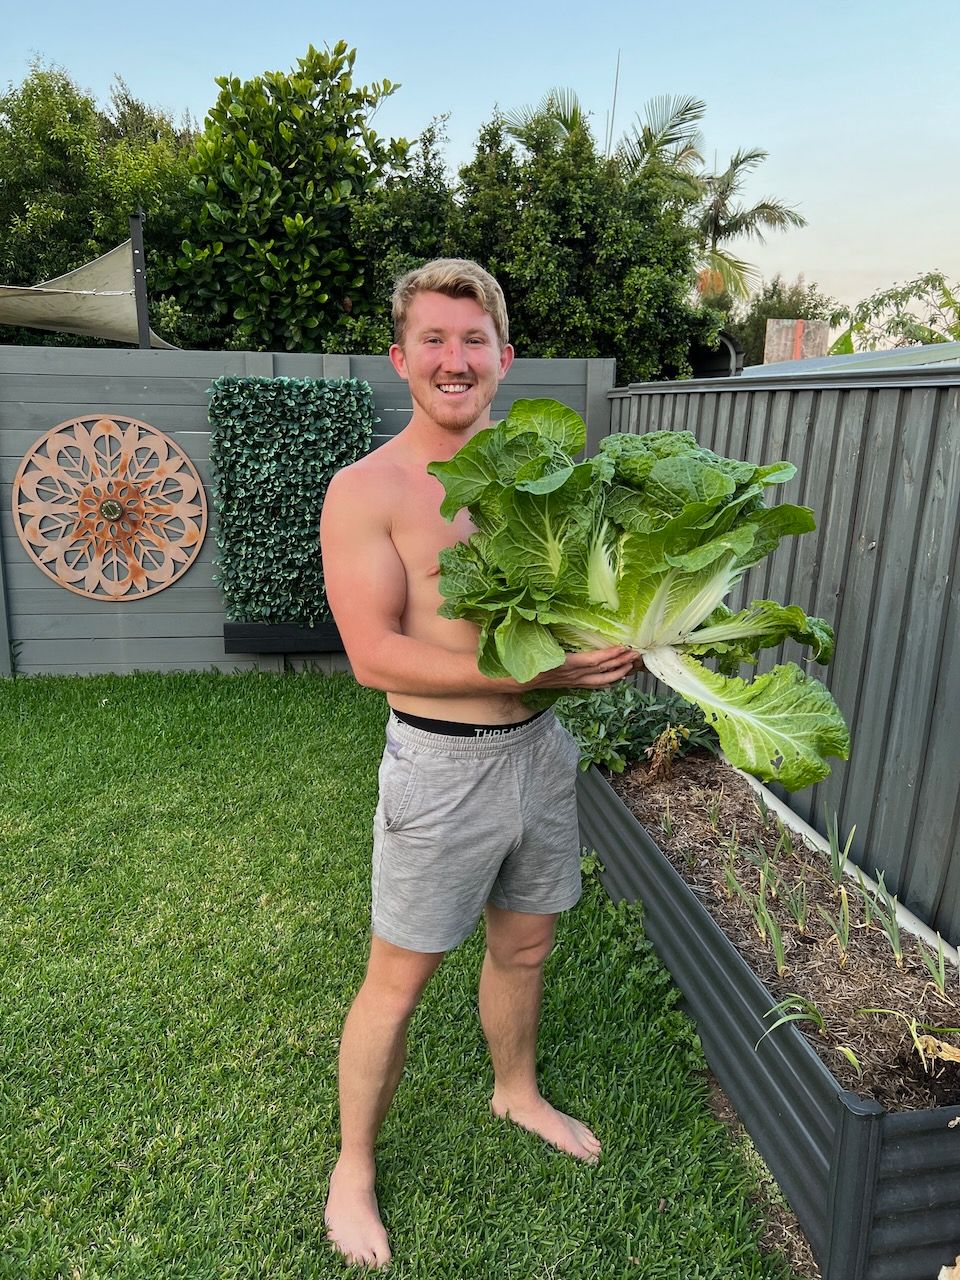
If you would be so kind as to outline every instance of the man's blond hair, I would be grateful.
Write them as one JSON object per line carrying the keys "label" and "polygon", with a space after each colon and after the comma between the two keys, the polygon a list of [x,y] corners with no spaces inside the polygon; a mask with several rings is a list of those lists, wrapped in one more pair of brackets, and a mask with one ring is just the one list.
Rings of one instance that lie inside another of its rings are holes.
{"label": "man's blond hair", "polygon": [[502,289],[494,277],[472,260],[441,257],[408,272],[397,280],[392,297],[392,308],[395,343],[402,347],[405,339],[408,313],[413,299],[419,292],[434,292],[455,298],[467,297],[473,299],[490,316],[502,349],[510,342],[506,305]]}

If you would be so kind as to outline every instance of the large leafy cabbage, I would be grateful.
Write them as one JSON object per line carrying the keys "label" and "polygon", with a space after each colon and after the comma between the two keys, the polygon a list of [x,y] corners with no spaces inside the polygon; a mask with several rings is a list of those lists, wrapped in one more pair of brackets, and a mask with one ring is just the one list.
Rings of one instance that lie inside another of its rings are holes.
{"label": "large leafy cabbage", "polygon": [[[700,708],[717,732],[728,760],[762,778],[792,790],[811,784],[829,773],[826,756],[848,757],[850,734],[829,690],[794,664],[781,665],[749,682],[735,674],[742,663],[755,661],[759,651],[790,637],[809,648],[813,661],[828,663],[834,646],[831,626],[796,607],[759,599],[735,614],[722,602],[745,571],[775,549],[783,537],[815,528],[811,510],[790,504],[765,505],[764,490],[792,478],[796,469],[787,461],[761,466],[722,457],[700,447],[688,431],[608,436],[596,456],[578,463],[573,458],[585,445],[585,424],[576,413],[552,400],[519,400],[504,421],[473,436],[452,459],[428,466],[446,489],[441,512],[448,519],[467,506],[477,530],[469,539],[441,552],[442,615],[473,621],[479,628],[478,662],[483,674],[526,682],[563,662],[565,652],[623,644],[642,653],[648,671]],[[715,658],[713,671],[698,659]]]}

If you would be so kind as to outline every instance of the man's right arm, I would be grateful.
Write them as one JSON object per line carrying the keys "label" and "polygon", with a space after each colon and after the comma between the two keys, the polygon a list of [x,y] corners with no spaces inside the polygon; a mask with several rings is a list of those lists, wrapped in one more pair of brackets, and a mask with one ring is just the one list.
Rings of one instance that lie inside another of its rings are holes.
{"label": "man's right arm", "polygon": [[565,663],[524,686],[511,679],[492,680],[479,673],[475,652],[458,652],[402,634],[401,620],[406,602],[406,573],[392,540],[382,507],[373,500],[369,476],[351,469],[336,473],[328,488],[321,515],[321,537],[325,590],[356,679],[361,684],[390,693],[429,696],[448,696],[499,693],[516,694],[535,687],[603,687],[636,670],[637,654],[621,647],[567,656]]}

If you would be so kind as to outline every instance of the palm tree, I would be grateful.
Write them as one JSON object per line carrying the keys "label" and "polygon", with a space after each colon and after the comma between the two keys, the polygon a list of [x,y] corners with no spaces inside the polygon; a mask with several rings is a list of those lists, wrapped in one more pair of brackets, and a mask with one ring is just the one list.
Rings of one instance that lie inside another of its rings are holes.
{"label": "palm tree", "polygon": [[784,230],[791,226],[804,227],[807,220],[794,209],[776,200],[766,199],[746,209],[737,200],[747,174],[767,158],[768,152],[759,148],[736,151],[724,172],[701,175],[703,198],[697,220],[697,226],[701,239],[704,266],[698,277],[698,289],[704,297],[716,296],[724,292],[745,298],[757,277],[756,270],[721,246],[726,242],[741,237],[764,243],[764,230]]}
{"label": "palm tree", "polygon": [[620,140],[615,155],[624,173],[628,177],[650,176],[655,172],[672,186],[680,199],[696,199],[701,193],[701,183],[696,171],[704,163],[701,151],[703,136],[698,126],[706,110],[705,101],[688,96],[661,95],[645,102],[643,114],[637,112],[636,121]]}
{"label": "palm tree", "polygon": [[[702,100],[689,96],[661,96],[649,100],[617,145],[613,158],[627,179],[656,178],[666,187],[668,197],[687,207],[694,206],[693,223],[700,241],[701,263],[696,285],[701,296],[714,301],[726,294],[736,298],[746,298],[759,273],[724,247],[727,242],[742,237],[764,242],[764,231],[806,226],[806,220],[798,211],[774,199],[766,199],[747,209],[737,202],[747,175],[766,159],[769,153],[759,147],[736,151],[723,173],[708,173],[703,170],[701,121],[707,107]],[[535,107],[526,106],[503,116],[506,132],[524,145],[529,145],[536,129],[546,126],[558,143],[585,128],[588,116],[573,89],[552,88]]]}
{"label": "palm tree", "polygon": [[526,106],[505,114],[503,118],[506,132],[525,146],[530,138],[531,130],[538,124],[549,123],[557,140],[561,140],[586,127],[587,113],[583,109],[574,90],[559,87],[548,90],[536,107]]}

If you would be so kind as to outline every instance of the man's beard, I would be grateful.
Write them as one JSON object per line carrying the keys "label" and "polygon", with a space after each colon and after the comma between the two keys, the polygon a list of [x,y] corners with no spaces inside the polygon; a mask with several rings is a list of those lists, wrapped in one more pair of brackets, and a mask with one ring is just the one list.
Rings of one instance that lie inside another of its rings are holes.
{"label": "man's beard", "polygon": [[[428,404],[414,394],[414,401],[427,417],[442,429],[453,432],[462,432],[474,424],[488,406],[484,406],[475,399],[470,402],[452,403],[444,407],[443,400],[443,393],[431,388],[435,394]],[[470,389],[475,391],[475,383]]]}

